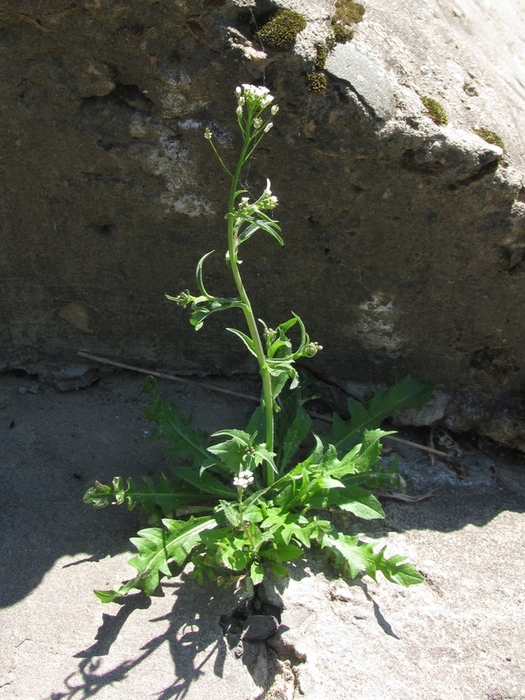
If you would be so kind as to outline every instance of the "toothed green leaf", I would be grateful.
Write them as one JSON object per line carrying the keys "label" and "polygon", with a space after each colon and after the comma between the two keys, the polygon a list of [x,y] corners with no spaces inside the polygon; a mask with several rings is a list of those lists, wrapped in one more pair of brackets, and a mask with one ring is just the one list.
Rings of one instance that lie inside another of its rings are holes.
{"label": "toothed green leaf", "polygon": [[325,444],[334,444],[339,454],[349,451],[360,442],[364,431],[378,428],[382,422],[397,410],[402,409],[420,408],[429,401],[435,388],[435,385],[413,379],[409,375],[392,388],[385,390],[376,390],[373,398],[364,405],[352,398],[348,398],[348,406],[351,417],[347,422],[334,413],[332,427],[325,439]]}
{"label": "toothed green leaf", "polygon": [[309,503],[310,507],[316,509],[325,509],[331,506],[336,505],[343,510],[353,513],[356,516],[366,520],[375,519],[381,519],[385,517],[384,511],[380,503],[374,495],[364,489],[355,487],[345,487],[338,489],[332,489],[319,493],[312,497]]}
{"label": "toothed green leaf", "polygon": [[177,406],[160,395],[156,382],[152,377],[148,377],[145,382],[143,392],[154,396],[151,404],[142,410],[147,419],[157,424],[151,435],[149,440],[162,440],[168,442],[169,446],[165,449],[166,454],[184,459],[192,459],[195,467],[210,456],[207,450],[207,444],[210,437],[203,430],[191,428],[191,417],[183,419]]}
{"label": "toothed green leaf", "polygon": [[164,528],[150,528],[138,531],[137,537],[130,539],[139,552],[128,563],[139,571],[137,576],[114,591],[97,591],[96,595],[103,602],[111,602],[114,598],[127,595],[134,587],[141,590],[148,595],[152,595],[157,588],[162,574],[171,577],[170,562],[182,566],[193,548],[200,542],[200,534],[206,530],[215,528],[217,524],[214,518],[205,516],[198,518],[191,517],[188,521],[167,519],[163,520]]}
{"label": "toothed green leaf", "polygon": [[406,562],[404,557],[397,555],[387,558],[384,554],[386,546],[377,551],[373,550],[378,545],[360,542],[358,537],[345,535],[335,530],[332,530],[322,536],[320,541],[321,547],[331,552],[337,565],[352,578],[366,573],[375,580],[379,570],[388,580],[407,587],[418,584],[424,580],[422,576],[412,564]]}

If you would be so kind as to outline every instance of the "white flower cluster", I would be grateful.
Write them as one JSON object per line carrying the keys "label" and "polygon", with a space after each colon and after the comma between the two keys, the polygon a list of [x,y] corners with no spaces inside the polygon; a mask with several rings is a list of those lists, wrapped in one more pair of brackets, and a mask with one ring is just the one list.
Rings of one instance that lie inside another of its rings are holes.
{"label": "white flower cluster", "polygon": [[271,188],[271,184],[269,179],[267,179],[267,184],[266,188],[261,196],[257,201],[256,204],[259,210],[271,210],[275,208],[278,204],[278,200],[276,196],[272,195]]}
{"label": "white flower cluster", "polygon": [[236,90],[237,98],[239,106],[243,107],[246,101],[247,101],[258,106],[263,109],[270,105],[274,98],[270,93],[269,89],[263,86],[256,86],[248,84],[243,84],[242,87],[237,87]]}
{"label": "white flower cluster", "polygon": [[233,478],[233,485],[238,488],[245,489],[254,481],[253,473],[249,470],[245,470],[239,472],[238,476]]}
{"label": "white flower cluster", "polygon": [[262,195],[252,204],[249,203],[249,197],[242,197],[237,209],[241,213],[247,214],[248,213],[254,213],[258,211],[268,210],[272,210],[278,205],[278,200],[276,196],[271,193],[271,184],[269,179],[267,179],[267,185]]}
{"label": "white flower cluster", "polygon": [[[257,131],[263,127],[263,121],[259,115],[273,102],[274,98],[270,93],[268,88],[261,86],[256,86],[248,84],[244,84],[236,88],[237,101],[238,105],[235,111],[239,117],[243,115],[243,107],[247,104],[256,115],[252,125]],[[268,122],[264,127],[264,132],[267,133],[273,126],[273,122]],[[273,105],[271,109],[271,115],[273,116],[277,113],[279,109],[278,105]]]}
{"label": "white flower cluster", "polygon": [[[249,108],[249,113],[253,121],[251,122],[256,132],[263,128],[263,133],[268,133],[273,126],[273,122],[269,121],[265,124],[263,120],[260,116],[265,109],[273,102],[274,98],[270,93],[268,88],[261,86],[256,86],[248,84],[244,84],[236,88],[237,104],[236,113],[240,125],[244,112],[244,107],[246,104]],[[207,140],[211,141],[213,137],[211,130],[206,128],[204,135]],[[274,116],[279,110],[279,106],[275,104],[270,108],[271,116]]]}

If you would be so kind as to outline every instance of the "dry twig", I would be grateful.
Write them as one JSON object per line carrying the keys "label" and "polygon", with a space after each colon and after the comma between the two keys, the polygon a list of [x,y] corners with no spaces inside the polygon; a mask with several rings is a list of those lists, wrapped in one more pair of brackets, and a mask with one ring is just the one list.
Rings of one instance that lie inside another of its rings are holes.
{"label": "dry twig", "polygon": [[[87,353],[79,350],[78,355],[81,357],[119,368],[128,370],[189,385],[196,386],[209,390],[222,393],[255,402],[259,402],[260,398],[240,392],[233,391],[205,383],[151,370],[144,369],[139,367],[130,365]],[[407,440],[389,435],[383,439],[392,441],[418,449],[440,457],[448,461],[451,457],[447,453]],[[308,412],[311,417],[325,422],[332,423],[333,419],[329,416],[313,412]]]}

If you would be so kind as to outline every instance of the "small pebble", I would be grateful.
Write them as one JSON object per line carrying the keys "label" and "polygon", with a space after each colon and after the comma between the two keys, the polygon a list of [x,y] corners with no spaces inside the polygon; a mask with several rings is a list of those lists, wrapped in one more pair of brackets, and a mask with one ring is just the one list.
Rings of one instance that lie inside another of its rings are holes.
{"label": "small pebble", "polygon": [[18,389],[18,393],[21,394],[31,393],[34,394],[38,393],[39,389],[39,385],[37,384],[31,384],[33,385],[25,386],[19,386]]}

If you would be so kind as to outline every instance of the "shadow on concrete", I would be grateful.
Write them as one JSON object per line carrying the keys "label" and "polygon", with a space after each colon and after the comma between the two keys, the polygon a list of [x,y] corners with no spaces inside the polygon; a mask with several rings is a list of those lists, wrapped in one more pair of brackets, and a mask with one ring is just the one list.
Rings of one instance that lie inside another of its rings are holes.
{"label": "shadow on concrete", "polygon": [[[142,653],[134,659],[123,661],[107,671],[101,671],[103,657],[108,656],[123,627],[135,611],[149,609],[152,601],[141,593],[120,599],[123,605],[116,615],[103,614],[103,621],[96,634],[94,644],[73,656],[79,659],[77,669],[64,680],[65,690],[52,693],[46,700],[84,700],[95,697],[108,687],[123,681],[133,671],[140,670],[141,664],[158,651],[162,645],[168,644],[173,666],[173,682],[161,691],[147,696],[158,700],[181,700],[187,696],[191,686],[204,672],[205,666],[208,673],[211,667],[216,678],[223,679],[226,657],[231,652],[219,623],[221,614],[227,611],[220,607],[228,604],[228,595],[212,584],[201,585],[183,574],[180,581],[163,583],[163,595],[175,595],[175,602],[170,612],[162,616],[149,619],[150,624],[165,621],[169,623],[166,631],[145,643],[141,649]],[[271,685],[276,672],[266,679]]]}
{"label": "shadow on concrete", "polygon": [[[163,455],[159,445],[150,446],[146,439],[150,426],[140,412],[146,398],[140,396],[143,379],[119,374],[81,391],[58,394],[46,387],[35,394],[18,392],[24,385],[21,379],[10,376],[0,376],[0,390],[5,406],[0,413],[0,531],[4,535],[0,541],[0,607],[9,607],[29,594],[60,557],[85,553],[84,561],[94,561],[130,550],[129,539],[144,523],[136,512],[128,512],[122,508],[97,511],[81,503],[83,494],[96,478],[107,483],[114,475],[131,476],[147,474],[155,478],[163,471],[169,473],[170,460]],[[446,486],[429,499],[413,503],[385,500],[386,521],[359,522],[357,528],[373,536],[382,536],[390,529],[400,531],[419,529],[452,532],[471,524],[481,527],[505,510],[525,513],[525,496],[498,486],[467,486],[458,482],[458,487]],[[169,383],[161,391],[181,405],[184,413],[194,412],[200,427],[215,429],[218,423],[241,425],[251,408],[235,398],[228,399],[197,388],[180,390]]]}

